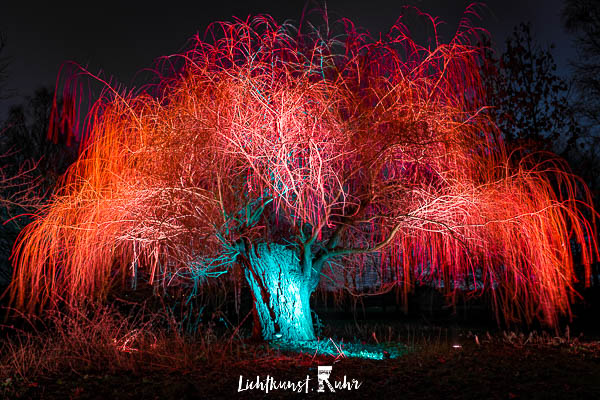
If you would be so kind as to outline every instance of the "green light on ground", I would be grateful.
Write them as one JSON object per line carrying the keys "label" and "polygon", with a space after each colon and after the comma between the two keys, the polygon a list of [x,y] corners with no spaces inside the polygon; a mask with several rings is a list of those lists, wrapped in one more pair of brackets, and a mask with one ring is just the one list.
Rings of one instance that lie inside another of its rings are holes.
{"label": "green light on ground", "polygon": [[296,342],[274,340],[270,344],[284,351],[289,351],[314,355],[326,355],[338,358],[356,358],[380,360],[398,358],[410,352],[407,347],[400,343],[390,343],[370,344],[337,342],[332,339],[310,341]]}

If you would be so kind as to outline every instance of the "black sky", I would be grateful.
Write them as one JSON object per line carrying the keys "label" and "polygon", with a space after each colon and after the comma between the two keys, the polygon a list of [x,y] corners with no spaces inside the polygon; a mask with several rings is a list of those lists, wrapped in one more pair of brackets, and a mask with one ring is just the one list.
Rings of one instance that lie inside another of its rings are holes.
{"label": "black sky", "polygon": [[[269,13],[278,21],[289,19],[298,21],[306,0],[216,1],[197,1],[191,2],[164,2],[154,6],[151,2],[124,1],[120,4],[108,2],[81,2],[68,4],[51,1],[34,5],[26,1],[12,1],[0,7],[0,31],[9,42],[3,55],[10,58],[8,87],[14,91],[13,97],[0,103],[0,119],[4,116],[10,104],[21,102],[23,97],[32,94],[37,87],[44,85],[53,87],[61,64],[69,59],[87,67],[93,73],[103,72],[105,77],[112,77],[120,83],[129,84],[137,71],[150,66],[157,57],[174,53],[182,49],[188,39],[197,32],[202,32],[211,21],[229,20],[234,16],[244,18],[250,14]],[[520,21],[532,21],[535,37],[543,44],[555,43],[554,55],[561,74],[568,75],[568,59],[576,55],[571,47],[571,38],[566,35],[560,21],[561,0],[488,0],[486,9],[482,9],[483,20],[476,23],[489,31],[494,41],[502,46],[505,38]],[[327,6],[331,13],[349,18],[374,34],[387,30],[400,14],[403,5],[410,4],[446,22],[445,29],[449,32],[454,30],[466,7],[473,1],[455,0],[328,0]]]}

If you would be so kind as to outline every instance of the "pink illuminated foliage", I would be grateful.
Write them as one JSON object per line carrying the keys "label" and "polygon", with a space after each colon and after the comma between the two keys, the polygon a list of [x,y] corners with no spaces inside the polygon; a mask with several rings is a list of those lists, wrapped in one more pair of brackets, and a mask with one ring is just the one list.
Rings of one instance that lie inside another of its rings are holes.
{"label": "pink illuminated foliage", "polygon": [[[378,274],[378,292],[400,287],[406,294],[425,273],[430,280],[443,281],[448,291],[458,290],[459,282],[475,276],[489,289],[496,309],[506,320],[538,318],[553,326],[561,315],[569,315],[576,280],[571,242],[579,244],[586,272],[596,253],[593,224],[583,216],[591,204],[586,189],[558,159],[538,157],[511,159],[492,120],[488,117],[479,75],[481,49],[470,44],[470,38],[482,33],[463,21],[455,37],[447,44],[434,37],[429,48],[416,44],[400,19],[380,41],[361,33],[349,20],[342,20],[326,29],[298,30],[263,16],[211,25],[205,40],[195,38],[190,51],[161,59],[164,73],[158,83],[135,93],[107,89],[88,115],[80,159],[65,174],[60,190],[22,234],[15,250],[14,299],[18,305],[31,309],[54,306],[59,299],[71,303],[104,298],[116,276],[144,273],[155,284],[172,284],[191,277],[204,278],[221,274],[234,263],[250,268],[246,252],[260,243],[273,243],[295,250],[305,279],[315,286],[325,279],[330,286],[356,292],[356,278],[370,269]],[[438,23],[424,16],[435,28]]]}

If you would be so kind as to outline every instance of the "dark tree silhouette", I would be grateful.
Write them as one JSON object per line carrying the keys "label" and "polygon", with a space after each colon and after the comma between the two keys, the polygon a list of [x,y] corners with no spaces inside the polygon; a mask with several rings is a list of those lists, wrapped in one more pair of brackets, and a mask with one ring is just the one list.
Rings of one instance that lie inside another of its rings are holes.
{"label": "dark tree silhouette", "polygon": [[588,123],[600,126],[600,2],[592,0],[566,0],[563,12],[563,18],[566,28],[576,36],[575,42],[578,53],[578,59],[573,63],[574,71],[574,78],[581,97],[577,107],[580,114],[586,118]]}
{"label": "dark tree silhouette", "polygon": [[577,150],[572,154],[573,164],[578,165],[578,170],[588,183],[594,193],[596,204],[600,204],[600,176],[597,172],[600,167],[600,118],[600,3],[592,0],[566,0],[563,12],[563,18],[566,28],[576,36],[575,43],[578,53],[578,58],[572,63],[573,69],[573,77],[577,90],[578,96],[576,100],[574,110],[585,129],[577,143]]}
{"label": "dark tree silhouette", "polygon": [[567,82],[556,74],[556,65],[551,52],[552,47],[545,49],[538,45],[531,33],[530,23],[520,23],[506,41],[506,49],[498,59],[491,51],[487,50],[483,70],[488,103],[492,117],[502,132],[507,143],[513,147],[521,147],[529,149],[546,150],[564,154],[572,149],[581,131],[569,102]]}
{"label": "dark tree silhouette", "polygon": [[76,146],[67,146],[67,135],[57,135],[60,140],[54,141],[49,138],[49,131],[53,110],[61,109],[61,102],[55,103],[54,92],[42,86],[34,92],[33,96],[27,97],[24,104],[13,106],[9,111],[7,118],[2,127],[3,134],[0,138],[0,148],[11,153],[9,165],[13,169],[28,163],[37,163],[37,172],[39,179],[38,193],[42,198],[45,193],[51,191],[56,184],[59,178],[76,158]]}
{"label": "dark tree silhouette", "polygon": [[0,211],[3,223],[1,228],[0,249],[0,283],[7,284],[10,276],[9,256],[15,240],[21,229],[30,221],[27,216],[17,217],[22,214],[34,212],[46,201],[56,185],[60,176],[76,158],[76,149],[66,146],[64,134],[59,142],[55,143],[48,139],[49,122],[54,102],[54,94],[46,88],[40,88],[21,105],[13,106],[9,111],[6,121],[0,127],[0,163]]}

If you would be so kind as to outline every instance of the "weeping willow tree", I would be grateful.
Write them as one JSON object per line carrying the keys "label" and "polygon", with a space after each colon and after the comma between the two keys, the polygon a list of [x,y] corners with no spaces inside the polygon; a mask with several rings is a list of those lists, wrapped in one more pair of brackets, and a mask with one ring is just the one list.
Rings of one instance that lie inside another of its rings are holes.
{"label": "weeping willow tree", "polygon": [[586,272],[596,252],[592,225],[579,210],[588,206],[589,198],[559,160],[522,157],[512,161],[492,121],[487,117],[479,74],[480,50],[468,41],[475,31],[464,22],[453,40],[443,44],[436,36],[428,48],[417,45],[400,19],[383,39],[373,40],[345,20],[337,22],[343,33],[314,29],[306,33],[264,17],[211,25],[207,41],[196,38],[190,51],[163,59],[163,65],[177,65],[174,73],[164,74],[158,83],[138,92],[107,90],[88,115],[82,150],[78,161],[68,170],[56,195],[23,232],[14,251],[15,273],[11,292],[16,305],[30,310],[104,299],[115,273],[136,275],[142,269],[153,284],[174,284],[190,279],[210,285],[211,279],[239,265],[253,295],[255,314],[265,339],[311,340],[315,338],[309,302],[319,283],[356,290],[357,278],[374,267],[382,280],[380,288],[401,287],[406,294],[425,271],[449,290],[459,290],[457,282],[474,275],[489,290],[498,314],[509,320],[540,320],[554,326],[561,315],[570,315],[575,279],[571,241],[578,242]]}

